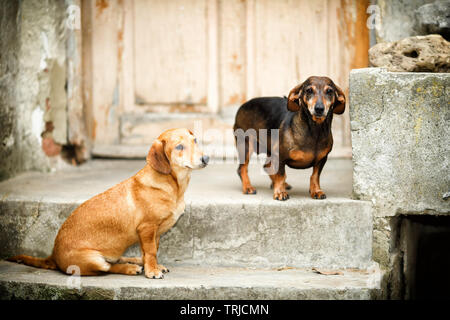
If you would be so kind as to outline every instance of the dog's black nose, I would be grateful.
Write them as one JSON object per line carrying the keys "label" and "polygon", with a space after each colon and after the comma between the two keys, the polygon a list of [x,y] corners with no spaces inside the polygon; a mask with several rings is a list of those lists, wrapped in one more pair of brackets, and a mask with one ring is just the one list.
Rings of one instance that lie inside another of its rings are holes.
{"label": "dog's black nose", "polygon": [[324,109],[325,109],[323,104],[322,103],[318,103],[317,105],[316,103],[314,110],[316,115],[322,115],[324,111]]}
{"label": "dog's black nose", "polygon": [[208,164],[209,160],[209,156],[202,156],[201,160],[203,164],[206,164],[204,165]]}

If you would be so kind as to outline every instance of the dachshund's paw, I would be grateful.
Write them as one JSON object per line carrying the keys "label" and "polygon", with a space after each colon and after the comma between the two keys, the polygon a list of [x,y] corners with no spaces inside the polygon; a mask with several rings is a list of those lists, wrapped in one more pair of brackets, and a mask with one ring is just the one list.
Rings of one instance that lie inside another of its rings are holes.
{"label": "dachshund's paw", "polygon": [[[291,190],[292,188],[292,186],[290,184],[286,183],[285,184],[285,189],[287,190]],[[273,189],[273,183],[271,183],[270,188],[271,189]]]}
{"label": "dachshund's paw", "polygon": [[165,266],[158,264],[157,266],[158,270],[159,270],[163,273],[167,273],[170,272],[169,269],[168,270]]}
{"label": "dachshund's paw", "polygon": [[127,264],[123,265],[123,264],[121,265],[125,267],[124,268],[122,272],[119,272],[128,275],[138,275],[143,273],[144,268],[141,266],[133,264]]}
{"label": "dachshund's paw", "polygon": [[314,191],[310,191],[310,194],[313,199],[326,199],[326,195],[323,191],[319,189],[319,190]]}
{"label": "dachshund's paw", "polygon": [[145,276],[150,279],[163,279],[164,277],[162,271],[161,271],[158,269],[150,269],[145,271]]}
{"label": "dachshund's paw", "polygon": [[289,196],[287,192],[285,191],[275,191],[273,197],[273,199],[277,200],[284,201],[290,198],[289,197]]}
{"label": "dachshund's paw", "polygon": [[250,186],[245,186],[247,187],[243,187],[243,194],[256,194],[256,189],[254,187]]}
{"label": "dachshund's paw", "polygon": [[143,273],[144,269],[144,267],[142,266],[137,265],[133,265],[134,269],[134,274],[138,275]]}

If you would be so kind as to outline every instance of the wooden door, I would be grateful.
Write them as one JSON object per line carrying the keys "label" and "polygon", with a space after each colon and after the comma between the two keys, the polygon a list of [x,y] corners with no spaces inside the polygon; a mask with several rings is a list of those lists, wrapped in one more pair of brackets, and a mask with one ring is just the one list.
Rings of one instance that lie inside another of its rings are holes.
{"label": "wooden door", "polygon": [[[291,88],[311,75],[328,75],[348,93],[348,77],[350,69],[367,66],[369,41],[366,25],[368,1],[331,0],[176,0],[84,0],[82,9],[84,85],[84,99],[91,138],[94,143],[94,155],[144,156],[154,138],[164,129],[183,126],[191,129],[200,122],[202,129],[230,130],[238,106],[252,97],[272,95],[286,96]],[[335,156],[350,156],[351,148],[348,111],[342,117],[335,117],[333,127],[335,146],[332,152]],[[205,135],[203,141],[212,144],[224,144],[232,148],[233,139],[219,140]]]}

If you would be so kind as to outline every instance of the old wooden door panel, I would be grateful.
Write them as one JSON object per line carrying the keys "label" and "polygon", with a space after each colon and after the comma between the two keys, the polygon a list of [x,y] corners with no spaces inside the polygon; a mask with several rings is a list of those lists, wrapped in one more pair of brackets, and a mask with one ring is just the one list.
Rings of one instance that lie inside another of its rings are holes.
{"label": "old wooden door panel", "polygon": [[89,135],[95,144],[120,144],[119,129],[119,119],[121,112],[121,101],[120,74],[121,70],[120,37],[123,27],[123,3],[119,1],[82,1],[83,70],[83,97],[85,105]]}
{"label": "old wooden door panel", "polygon": [[162,0],[140,0],[134,2],[134,57],[135,93],[140,104],[206,104],[207,44],[206,0],[172,0],[168,1]]}
{"label": "old wooden door panel", "polygon": [[255,47],[254,53],[255,67],[255,96],[288,94],[290,89],[307,76],[312,75],[327,74],[327,44],[326,19],[317,19],[326,14],[326,0],[307,1],[309,0],[293,1],[282,0],[278,1],[264,0],[255,2]]}
{"label": "old wooden door panel", "polygon": [[246,101],[246,76],[247,72],[246,67],[246,13],[247,5],[246,1],[236,0],[220,0],[218,11],[218,26],[219,64],[219,101],[222,108],[239,105]]}
{"label": "old wooden door panel", "polygon": [[[368,32],[366,25],[368,0],[296,0],[196,0],[190,1],[172,0],[84,1],[82,7],[90,7],[89,18],[90,32],[83,31],[83,48],[88,82],[93,86],[86,90],[85,100],[90,118],[92,137],[96,145],[140,145],[149,144],[161,130],[174,126],[189,126],[192,130],[193,120],[201,120],[204,131],[210,128],[232,128],[235,107],[254,96],[287,95],[290,89],[311,75],[328,75],[348,94],[348,76],[350,69],[367,66]],[[348,111],[344,115],[335,117],[333,124],[335,142],[333,155],[350,155],[351,148]],[[224,119],[217,111],[229,117]],[[187,111],[191,116],[182,116]]]}

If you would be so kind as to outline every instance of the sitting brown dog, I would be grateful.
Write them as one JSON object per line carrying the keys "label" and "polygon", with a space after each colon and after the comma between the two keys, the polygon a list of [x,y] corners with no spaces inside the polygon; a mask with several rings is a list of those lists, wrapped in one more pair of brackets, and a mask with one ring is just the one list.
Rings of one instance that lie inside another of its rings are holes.
{"label": "sitting brown dog", "polygon": [[[157,253],[160,237],[174,225],[185,209],[184,194],[189,183],[191,170],[206,167],[209,158],[202,153],[193,134],[188,129],[174,129],[163,132],[154,142],[147,156],[147,165],[135,175],[81,204],[68,218],[62,226],[56,238],[52,255],[45,259],[21,255],[8,259],[10,261],[22,262],[27,265],[48,269],[58,269],[69,274],[74,265],[78,267],[81,275],[97,275],[103,273],[113,273],[133,275],[142,273],[143,265],[146,277],[160,279],[168,270],[157,262]],[[142,252],[142,258],[121,257],[127,248],[139,240]]]}
{"label": "sitting brown dog", "polygon": [[[267,153],[269,161],[264,166],[265,170],[276,168],[273,172],[268,172],[271,179],[274,192],[272,197],[277,200],[285,200],[289,198],[287,191],[290,187],[286,182],[285,166],[302,169],[313,167],[309,191],[312,198],[317,199],[325,199],[326,195],[320,188],[319,178],[333,144],[333,139],[331,129],[333,114],[342,114],[345,110],[345,96],[342,90],[327,77],[318,77],[314,76],[292,89],[287,98],[275,97],[269,97],[255,98],[242,105],[237,112],[234,127],[240,163],[237,174],[241,177],[243,194],[255,194],[257,190],[251,185],[248,175],[248,163],[253,152],[260,153]],[[256,131],[262,130],[268,132],[272,129],[279,129],[277,142],[269,135],[261,137],[261,133],[257,136]],[[245,137],[238,137],[244,133]],[[273,166],[275,161],[277,165]]]}

